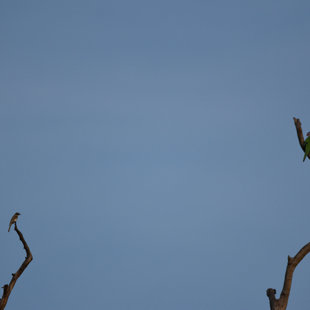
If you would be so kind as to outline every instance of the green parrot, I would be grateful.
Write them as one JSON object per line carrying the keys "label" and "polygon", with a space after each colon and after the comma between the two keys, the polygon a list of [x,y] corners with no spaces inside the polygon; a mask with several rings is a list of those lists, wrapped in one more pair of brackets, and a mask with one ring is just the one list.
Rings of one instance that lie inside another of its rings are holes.
{"label": "green parrot", "polygon": [[305,152],[303,160],[304,162],[306,158],[309,154],[310,152],[310,132],[308,132],[307,135],[307,137],[304,143],[305,147]]}

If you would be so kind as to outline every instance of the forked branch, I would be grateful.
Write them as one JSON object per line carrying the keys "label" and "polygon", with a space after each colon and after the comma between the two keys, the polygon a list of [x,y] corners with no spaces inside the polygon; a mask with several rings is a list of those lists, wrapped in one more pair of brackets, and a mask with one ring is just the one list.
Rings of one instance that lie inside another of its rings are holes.
{"label": "forked branch", "polygon": [[14,229],[17,233],[23,245],[26,252],[26,256],[24,261],[17,271],[17,272],[12,274],[12,278],[9,284],[5,284],[2,288],[3,288],[3,294],[1,299],[0,300],[0,310],[4,309],[6,305],[11,292],[13,289],[17,280],[32,260],[33,258],[30,250],[21,232],[19,231],[15,221],[15,227]]}
{"label": "forked branch", "polygon": [[284,283],[281,294],[279,299],[278,300],[275,296],[276,294],[276,290],[271,288],[267,289],[266,293],[269,299],[270,305],[270,309],[273,310],[285,310],[287,306],[291,287],[292,283],[293,274],[295,269],[300,262],[310,251],[310,242],[304,246],[293,258],[289,256],[288,257],[288,261],[285,276]]}

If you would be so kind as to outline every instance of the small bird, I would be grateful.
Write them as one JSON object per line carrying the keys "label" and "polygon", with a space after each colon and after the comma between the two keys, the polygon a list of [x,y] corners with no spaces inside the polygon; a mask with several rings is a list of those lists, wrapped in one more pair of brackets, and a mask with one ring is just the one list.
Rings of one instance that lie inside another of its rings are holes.
{"label": "small bird", "polygon": [[10,231],[11,225],[14,225],[12,224],[16,223],[17,220],[19,215],[21,214],[17,212],[12,216],[12,217],[10,221],[8,232]]}
{"label": "small bird", "polygon": [[304,143],[305,147],[305,152],[303,160],[304,162],[306,158],[309,154],[310,152],[310,132],[308,132],[306,136],[307,136],[307,137]]}

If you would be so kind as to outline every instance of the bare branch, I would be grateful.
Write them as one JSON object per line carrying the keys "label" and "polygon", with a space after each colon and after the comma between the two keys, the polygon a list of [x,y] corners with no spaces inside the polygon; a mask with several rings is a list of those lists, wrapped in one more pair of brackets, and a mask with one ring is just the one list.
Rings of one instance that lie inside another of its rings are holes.
{"label": "bare branch", "polygon": [[284,283],[281,294],[279,299],[275,298],[276,290],[274,289],[269,288],[266,292],[269,299],[270,305],[270,309],[273,310],[285,310],[287,306],[291,287],[294,270],[301,261],[310,251],[310,242],[304,246],[293,258],[289,256],[288,257],[288,261],[285,276]]}
{"label": "bare branch", "polygon": [[1,299],[0,300],[0,310],[4,309],[6,305],[11,292],[13,289],[17,280],[18,279],[29,264],[32,261],[33,257],[27,244],[21,232],[19,231],[15,221],[15,230],[17,233],[23,245],[26,252],[26,256],[24,261],[17,271],[17,272],[12,274],[12,278],[9,284],[5,284],[3,287],[3,294]]}
{"label": "bare branch", "polygon": [[[297,118],[293,117],[295,125],[298,138],[299,142],[300,145],[303,151],[305,151],[305,145],[303,133],[300,120]],[[310,153],[308,156],[309,160],[310,158]]]}

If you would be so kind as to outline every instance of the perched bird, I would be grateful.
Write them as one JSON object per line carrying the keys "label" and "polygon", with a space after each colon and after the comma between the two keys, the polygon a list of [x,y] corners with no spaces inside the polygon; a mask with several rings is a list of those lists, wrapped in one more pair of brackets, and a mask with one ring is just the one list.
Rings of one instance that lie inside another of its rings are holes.
{"label": "perched bird", "polygon": [[16,212],[12,217],[10,221],[8,232],[10,231],[11,225],[12,225],[17,221],[18,217],[20,214],[21,213]]}
{"label": "perched bird", "polygon": [[304,162],[306,158],[310,153],[310,130],[307,134],[307,138],[308,137],[305,141],[305,155],[303,160]]}
{"label": "perched bird", "polygon": [[310,152],[310,132],[308,132],[306,136],[307,136],[307,137],[304,143],[305,147],[305,152],[303,160],[304,162],[306,158],[309,154]]}

